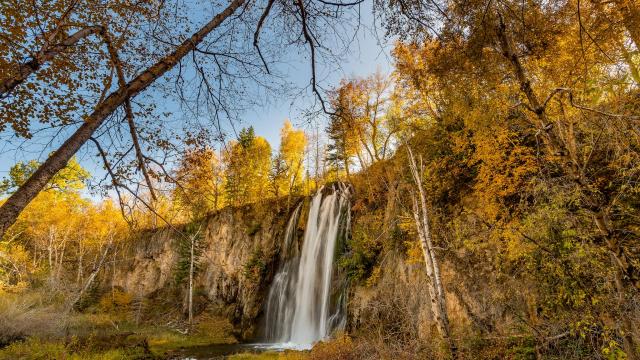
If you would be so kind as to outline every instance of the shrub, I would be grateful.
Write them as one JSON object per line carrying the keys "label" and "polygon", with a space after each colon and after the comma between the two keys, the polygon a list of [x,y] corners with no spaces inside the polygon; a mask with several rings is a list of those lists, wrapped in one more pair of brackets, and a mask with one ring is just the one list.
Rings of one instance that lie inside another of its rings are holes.
{"label": "shrub", "polygon": [[370,278],[378,261],[383,246],[378,228],[375,224],[379,224],[379,220],[374,215],[367,218],[361,217],[358,222],[352,225],[352,236],[350,240],[347,244],[347,251],[338,260],[339,265],[346,273],[348,278],[357,283],[362,282]]}
{"label": "shrub", "polygon": [[364,354],[360,353],[351,338],[347,336],[341,336],[329,342],[320,342],[314,346],[308,358],[312,360],[331,359],[349,360],[362,359]]}
{"label": "shrub", "polygon": [[196,332],[200,335],[206,335],[208,343],[236,343],[237,339],[232,335],[233,331],[233,325],[225,318],[211,316],[208,314],[204,314],[197,319]]}
{"label": "shrub", "polygon": [[70,358],[63,343],[57,343],[45,342],[38,339],[32,338],[25,341],[16,342],[6,347],[0,351],[0,359],[4,360],[15,359],[34,359],[50,360]]}
{"label": "shrub", "polygon": [[98,304],[98,309],[103,312],[125,312],[129,310],[131,306],[133,300],[131,295],[119,288],[115,288],[114,290],[103,295]]}
{"label": "shrub", "polygon": [[247,228],[247,233],[249,236],[253,236],[258,233],[261,229],[262,227],[261,223],[257,222],[252,222]]}
{"label": "shrub", "polygon": [[265,256],[261,248],[257,246],[254,250],[251,256],[247,262],[244,267],[244,276],[248,279],[256,282],[262,279],[265,273],[266,269],[266,265]]}

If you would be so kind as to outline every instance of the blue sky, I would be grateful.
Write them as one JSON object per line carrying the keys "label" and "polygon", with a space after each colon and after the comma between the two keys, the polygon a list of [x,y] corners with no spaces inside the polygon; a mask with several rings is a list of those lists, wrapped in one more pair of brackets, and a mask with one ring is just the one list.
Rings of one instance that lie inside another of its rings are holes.
{"label": "blue sky", "polygon": [[[381,29],[376,32],[369,2],[364,2],[361,11],[361,26],[353,45],[338,67],[320,68],[318,72],[321,79],[321,86],[326,89],[336,86],[343,77],[365,76],[378,70],[388,74],[391,70],[391,60],[389,56],[390,45],[378,43],[385,40]],[[307,89],[294,98],[272,94],[265,105],[249,109],[242,114],[243,123],[234,125],[237,129],[248,126],[253,126],[257,135],[265,137],[271,144],[274,151],[279,145],[279,131],[285,119],[290,119],[295,126],[305,126],[304,110],[310,108],[315,101],[312,93]],[[5,176],[16,161],[36,159],[42,161],[66,135],[61,134],[53,141],[49,133],[26,140],[17,140],[6,130],[0,137],[0,178]],[[286,65],[281,65],[279,71],[287,75],[288,80],[297,87],[303,88],[309,84],[311,72],[307,53],[293,57]],[[93,150],[81,149],[77,156],[82,165],[96,176],[104,175],[100,160],[95,155]],[[180,110],[174,105],[168,105],[170,111],[179,116]],[[324,119],[319,119],[321,132],[325,129]]]}
{"label": "blue sky", "polygon": [[[384,73],[390,73],[392,66],[392,60],[389,55],[391,46],[384,38],[384,30],[380,29],[376,30],[371,9],[371,2],[364,2],[361,11],[363,25],[358,32],[357,39],[349,50],[349,56],[345,58],[345,61],[340,63],[340,67],[331,69],[323,68],[318,71],[322,80],[321,84],[323,88],[328,89],[338,84],[340,80],[346,77],[361,76],[366,76],[378,70]],[[279,130],[285,119],[290,119],[294,126],[304,127],[306,123],[302,110],[311,107],[315,100],[311,91],[306,91],[305,95],[292,98],[283,97],[270,99],[271,104],[247,111],[244,117],[246,123],[240,126],[253,126],[257,134],[266,138],[275,150],[279,145]],[[302,88],[309,84],[311,76],[310,64],[308,58],[301,58],[293,62],[283,69],[297,86]],[[324,130],[325,126],[321,124],[320,131]]]}

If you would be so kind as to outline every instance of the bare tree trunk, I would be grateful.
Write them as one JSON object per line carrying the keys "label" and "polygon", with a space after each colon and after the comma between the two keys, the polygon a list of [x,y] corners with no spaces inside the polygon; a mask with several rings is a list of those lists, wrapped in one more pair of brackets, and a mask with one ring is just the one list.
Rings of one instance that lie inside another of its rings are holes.
{"label": "bare tree trunk", "polygon": [[82,246],[82,242],[80,240],[79,244],[78,257],[78,265],[77,278],[77,282],[79,285],[82,281],[83,275],[83,258],[84,254]]}
{"label": "bare tree trunk", "polygon": [[[350,181],[350,176],[349,161],[350,159],[348,154],[347,153],[346,149],[342,149],[344,150],[342,154],[345,169],[346,179],[348,181]],[[341,142],[342,140],[343,145],[347,143],[346,137],[344,134],[344,130],[342,133],[342,137]],[[346,144],[344,147],[346,148]]]}
{"label": "bare tree trunk", "polygon": [[95,265],[93,270],[87,279],[84,285],[74,300],[70,305],[70,309],[73,309],[81,299],[82,297],[90,287],[98,274],[102,267],[113,242],[113,238],[111,238],[109,242],[106,246],[103,252],[99,262]]}
{"label": "bare tree trunk", "polygon": [[0,208],[0,239],[15,221],[20,213],[43,188],[58,171],[64,168],[73,155],[87,142],[108,116],[112,113],[128,99],[136,95],[145,89],[157,79],[175,66],[178,62],[198,45],[208,34],[219,26],[224,20],[231,16],[246,0],[234,0],[225,10],[215,16],[203,27],[180,45],[172,52],[153,65],[129,82],[124,87],[120,87],[97,106],[93,113],[88,116],[83,123],[29,178],[16,192],[12,194]]}
{"label": "bare tree trunk", "polygon": [[219,208],[219,198],[220,194],[219,193],[220,191],[218,181],[216,178],[214,185],[214,209],[216,212]]}
{"label": "bare tree trunk", "polygon": [[193,285],[194,263],[194,250],[195,236],[191,237],[190,252],[190,257],[189,280],[189,285],[188,308],[188,322],[191,326],[193,322]]}
{"label": "bare tree trunk", "polygon": [[[53,235],[54,237],[53,230],[53,226],[49,227],[48,244],[47,248],[48,252],[48,260],[49,270],[53,272]],[[0,234],[0,238],[2,237]]]}
{"label": "bare tree trunk", "polygon": [[112,275],[111,282],[111,289],[112,297],[115,292],[115,286],[116,272],[117,258],[118,250],[117,245],[112,253],[111,270],[111,277]]}
{"label": "bare tree trunk", "polygon": [[193,322],[193,285],[195,265],[195,248],[198,237],[202,228],[202,225],[200,225],[197,231],[191,236],[190,241],[190,256],[189,279],[189,283],[188,306],[188,322],[191,326]]}
{"label": "bare tree trunk", "polygon": [[367,167],[365,162],[362,156],[361,155],[360,150],[356,150],[356,157],[357,157],[360,164],[361,170],[365,170]]}
{"label": "bare tree trunk", "polygon": [[421,245],[425,262],[427,275],[429,279],[429,289],[431,301],[431,309],[436,321],[440,334],[449,347],[452,357],[456,359],[457,353],[457,349],[450,335],[449,321],[446,306],[446,299],[444,289],[442,284],[439,266],[432,244],[431,235],[429,224],[429,215],[421,176],[422,172],[422,164],[419,169],[409,144],[405,144],[408,153],[410,170],[417,190],[413,192],[412,196],[413,208],[413,215]]}
{"label": "bare tree trunk", "polygon": [[316,147],[315,162],[315,174],[314,178],[315,182],[315,187],[316,191],[319,188],[320,164],[319,165],[320,159],[320,151],[319,134],[319,130],[316,126],[315,143]]}
{"label": "bare tree trunk", "polygon": [[60,255],[60,257],[56,266],[56,281],[60,280],[60,276],[62,269],[64,258],[66,247],[67,239],[67,235],[65,235],[65,236],[62,243],[62,247]]}

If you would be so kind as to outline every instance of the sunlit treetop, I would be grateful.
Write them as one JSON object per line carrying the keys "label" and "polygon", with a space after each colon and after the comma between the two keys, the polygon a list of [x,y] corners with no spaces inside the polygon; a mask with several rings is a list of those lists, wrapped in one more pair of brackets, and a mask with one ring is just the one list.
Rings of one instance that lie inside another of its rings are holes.
{"label": "sunlit treetop", "polygon": [[[83,189],[87,180],[91,177],[90,173],[82,167],[80,165],[75,158],[69,162],[65,168],[56,174],[47,186],[47,189],[53,189],[64,192],[75,191]],[[7,195],[12,193],[15,189],[23,184],[40,165],[39,161],[31,160],[27,162],[19,162],[12,166],[7,177],[3,178],[0,182],[0,195]]]}

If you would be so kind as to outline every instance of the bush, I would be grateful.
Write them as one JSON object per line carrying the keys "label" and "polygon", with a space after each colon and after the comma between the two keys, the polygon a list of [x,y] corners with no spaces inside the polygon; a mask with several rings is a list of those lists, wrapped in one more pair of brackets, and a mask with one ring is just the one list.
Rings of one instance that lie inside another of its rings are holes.
{"label": "bush", "polygon": [[115,288],[114,290],[103,295],[98,304],[98,309],[102,312],[125,312],[129,310],[131,306],[132,300],[132,296],[119,288]]}
{"label": "bush", "polygon": [[223,344],[230,343],[236,343],[237,339],[232,334],[234,330],[233,325],[225,318],[210,316],[209,314],[205,314],[197,318],[197,323],[195,327],[197,335],[206,335],[208,343],[219,343]]}
{"label": "bush", "polygon": [[256,235],[261,229],[262,227],[261,223],[257,222],[254,222],[250,224],[247,229],[247,235],[252,236]]}
{"label": "bush", "polygon": [[379,235],[380,230],[376,224],[380,224],[380,219],[374,216],[364,217],[358,218],[359,222],[354,222],[352,226],[352,236],[350,240],[347,244],[347,251],[338,260],[339,265],[347,275],[348,278],[356,283],[360,283],[370,278],[378,261],[379,256],[383,248],[383,244]]}
{"label": "bush", "polygon": [[58,343],[44,342],[34,338],[30,339],[25,341],[16,342],[6,347],[0,351],[0,359],[31,359],[35,360],[37,359],[50,360],[70,358],[63,343]]}
{"label": "bush", "polygon": [[262,279],[266,271],[266,267],[267,263],[265,259],[265,256],[261,248],[257,247],[259,248],[255,248],[251,256],[247,262],[244,267],[244,276],[248,279],[254,281],[256,283]]}
{"label": "bush", "polygon": [[350,337],[346,336],[341,336],[329,342],[320,342],[314,346],[308,358],[312,360],[336,359],[345,360],[350,360],[363,359],[366,354],[361,353]]}

